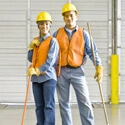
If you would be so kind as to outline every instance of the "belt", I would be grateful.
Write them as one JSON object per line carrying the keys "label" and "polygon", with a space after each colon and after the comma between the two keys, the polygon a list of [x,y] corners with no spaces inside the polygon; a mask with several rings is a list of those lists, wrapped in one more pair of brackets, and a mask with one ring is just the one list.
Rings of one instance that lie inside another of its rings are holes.
{"label": "belt", "polygon": [[75,67],[69,65],[65,65],[67,66],[61,66],[63,67],[70,68],[74,68],[75,69],[80,67],[81,66]]}

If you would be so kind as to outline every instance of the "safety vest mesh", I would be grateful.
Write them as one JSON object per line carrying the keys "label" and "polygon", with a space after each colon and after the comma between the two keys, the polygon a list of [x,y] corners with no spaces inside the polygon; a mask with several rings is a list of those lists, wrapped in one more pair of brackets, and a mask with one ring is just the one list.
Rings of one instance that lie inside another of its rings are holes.
{"label": "safety vest mesh", "polygon": [[56,38],[57,38],[61,51],[61,66],[64,66],[69,65],[73,67],[77,67],[81,65],[83,60],[84,50],[84,43],[83,32],[83,28],[78,28],[78,32],[77,30],[73,35],[71,39],[69,39],[64,28],[60,28],[58,31]]}
{"label": "safety vest mesh", "polygon": [[[50,44],[52,37],[51,35],[50,37],[49,37],[44,41],[41,43],[39,47],[35,46],[33,50],[32,65],[33,68],[38,68],[45,63],[45,62],[47,58],[48,52],[50,48]],[[37,37],[36,39],[38,39]]]}

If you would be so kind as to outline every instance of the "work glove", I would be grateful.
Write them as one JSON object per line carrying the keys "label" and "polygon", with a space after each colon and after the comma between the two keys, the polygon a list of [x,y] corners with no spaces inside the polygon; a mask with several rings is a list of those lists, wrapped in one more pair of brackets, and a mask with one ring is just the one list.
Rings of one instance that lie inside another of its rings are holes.
{"label": "work glove", "polygon": [[35,68],[36,74],[38,77],[40,75],[40,71],[39,68]]}
{"label": "work glove", "polygon": [[44,73],[46,72],[40,72],[39,68],[37,68],[35,69],[36,73],[37,76],[42,75],[46,74]]}
{"label": "work glove", "polygon": [[28,68],[27,73],[26,77],[27,76],[37,75],[36,74],[36,72],[34,68]]}
{"label": "work glove", "polygon": [[94,76],[94,80],[95,78],[96,80],[99,84],[102,82],[103,74],[103,67],[101,66],[96,66],[96,72]]}
{"label": "work glove", "polygon": [[33,50],[34,46],[39,46],[40,44],[39,40],[38,39],[34,39],[30,44],[29,46],[29,50]]}

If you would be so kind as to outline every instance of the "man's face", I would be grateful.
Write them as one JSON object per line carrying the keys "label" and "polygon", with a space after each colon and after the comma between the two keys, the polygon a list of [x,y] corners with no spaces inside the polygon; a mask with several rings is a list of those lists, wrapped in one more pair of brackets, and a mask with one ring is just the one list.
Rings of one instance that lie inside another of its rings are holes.
{"label": "man's face", "polygon": [[38,27],[42,36],[44,36],[48,33],[50,29],[50,25],[51,25],[49,21],[41,21]]}
{"label": "man's face", "polygon": [[75,11],[68,11],[70,12],[65,12],[63,15],[64,22],[66,23],[66,27],[70,29],[71,29],[75,28],[77,19],[77,15]]}

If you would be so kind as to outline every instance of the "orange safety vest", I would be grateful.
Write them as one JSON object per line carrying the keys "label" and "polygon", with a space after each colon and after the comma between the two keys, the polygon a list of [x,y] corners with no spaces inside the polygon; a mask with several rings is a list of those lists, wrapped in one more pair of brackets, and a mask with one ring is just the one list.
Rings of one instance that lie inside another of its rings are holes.
{"label": "orange safety vest", "polygon": [[[46,40],[41,43],[39,47],[35,46],[33,50],[32,63],[32,67],[34,68],[38,68],[45,63],[45,62],[47,58],[48,52],[50,48],[50,44],[52,37],[53,36],[49,36]],[[39,38],[34,38],[37,39]]]}
{"label": "orange safety vest", "polygon": [[67,35],[65,30],[63,29],[65,28],[60,28],[58,31],[56,38],[57,38],[60,48],[61,52],[61,66],[64,66],[69,65],[73,67],[78,67],[82,64],[84,52],[84,43],[83,32],[83,28],[78,28],[78,31],[75,32],[70,40],[69,41],[68,35]]}

